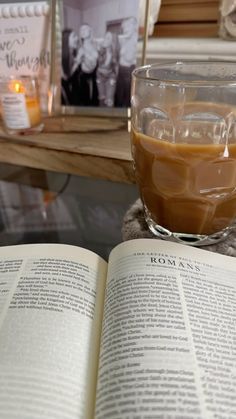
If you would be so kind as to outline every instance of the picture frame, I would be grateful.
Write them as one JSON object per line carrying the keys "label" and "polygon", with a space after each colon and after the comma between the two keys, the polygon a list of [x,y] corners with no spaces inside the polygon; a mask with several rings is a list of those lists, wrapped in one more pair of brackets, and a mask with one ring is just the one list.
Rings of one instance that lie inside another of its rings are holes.
{"label": "picture frame", "polygon": [[[66,104],[62,100],[61,113],[67,115],[75,115],[79,114],[83,115],[119,117],[124,116],[126,117],[130,115],[130,103],[124,102],[123,107],[116,103],[116,92],[114,93],[112,106],[102,105],[102,100],[98,85],[97,102],[95,106],[91,103],[91,104],[78,103],[68,100]],[[121,5],[122,1],[126,4],[129,4],[125,0],[119,0],[120,8],[118,16],[113,15],[112,19],[106,19],[103,12],[103,22],[99,17],[99,13],[96,13],[96,19],[100,22],[101,28],[103,24],[103,30],[95,25],[94,26],[95,37],[97,41],[99,37],[105,36],[105,25],[106,27],[106,31],[116,31],[119,24],[126,20],[129,16],[125,15],[124,9],[124,5]],[[150,0],[146,0],[144,26],[142,33],[142,37],[139,37],[138,28],[137,29],[137,42],[142,45],[142,53],[138,63],[136,60],[130,71],[129,80],[129,84],[131,81],[131,72],[135,65],[141,65],[145,64],[146,58],[146,50],[148,35],[148,22],[150,6]],[[74,0],[63,0],[62,28],[64,30],[69,28],[69,26],[75,27],[75,23],[73,20],[76,19],[74,11],[72,7],[72,13],[70,14],[72,21],[70,26],[70,17],[68,18],[69,12],[65,17],[65,5],[70,7],[75,5]],[[82,12],[81,25],[82,26],[84,22],[93,29],[93,20],[89,11],[83,15],[87,16],[84,19]],[[83,6],[85,0],[76,0],[76,7]],[[92,0],[86,2],[87,9],[94,4]],[[96,80],[97,84],[101,82],[98,79],[98,75],[96,75]],[[138,0],[133,0],[133,5],[135,1],[137,10]],[[99,10],[98,5],[99,2],[96,0],[97,11]],[[118,85],[118,76],[114,83]],[[130,83],[128,89],[128,93],[130,96]],[[78,91],[74,88],[72,88],[73,92]],[[63,60],[63,47],[62,49],[62,62]],[[63,76],[63,65],[62,63],[62,78]],[[138,20],[138,15],[134,16]],[[121,10],[123,10],[123,16],[121,11]]]}
{"label": "picture frame", "polygon": [[13,3],[2,0],[0,2],[0,77],[7,77],[11,76],[16,77],[24,75],[37,77],[39,82],[41,105],[43,111],[47,113],[48,103],[48,93],[50,76],[51,54],[50,48],[51,32],[51,23],[50,2],[45,0],[29,1],[23,1],[15,0]]}

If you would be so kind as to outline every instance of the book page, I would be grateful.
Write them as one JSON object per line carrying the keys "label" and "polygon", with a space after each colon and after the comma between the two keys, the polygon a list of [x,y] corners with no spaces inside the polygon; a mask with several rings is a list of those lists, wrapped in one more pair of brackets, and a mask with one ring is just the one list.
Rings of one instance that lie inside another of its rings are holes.
{"label": "book page", "polygon": [[89,419],[93,417],[99,346],[103,308],[103,301],[107,264],[98,256],[88,250],[65,245],[23,245],[0,248],[0,412],[0,416],[6,419],[36,419],[40,418]]}
{"label": "book page", "polygon": [[236,417],[236,365],[235,324],[236,302],[236,259],[177,244],[156,240],[140,239],[127,242],[115,248],[110,257],[106,292],[96,405],[96,419],[116,419],[126,417],[141,419],[153,418],[223,418],[232,419]]}

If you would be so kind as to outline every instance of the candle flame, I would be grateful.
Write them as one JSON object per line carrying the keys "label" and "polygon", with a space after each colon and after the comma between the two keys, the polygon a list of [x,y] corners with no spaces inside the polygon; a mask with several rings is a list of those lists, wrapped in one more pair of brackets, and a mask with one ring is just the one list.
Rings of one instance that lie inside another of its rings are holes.
{"label": "candle flame", "polygon": [[25,93],[25,89],[21,81],[16,80],[12,80],[14,81],[11,81],[10,86],[9,86],[11,91],[14,93]]}
{"label": "candle flame", "polygon": [[16,82],[15,85],[15,90],[18,94],[20,91],[21,86],[20,83]]}

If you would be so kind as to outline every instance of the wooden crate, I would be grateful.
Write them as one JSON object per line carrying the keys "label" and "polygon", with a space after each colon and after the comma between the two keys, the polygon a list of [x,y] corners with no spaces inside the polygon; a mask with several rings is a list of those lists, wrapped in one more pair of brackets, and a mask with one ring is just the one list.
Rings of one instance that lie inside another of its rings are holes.
{"label": "wooden crate", "polygon": [[218,6],[218,2],[193,3],[188,4],[184,3],[174,4],[176,5],[170,4],[166,4],[164,3],[160,10],[158,21],[161,22],[181,22],[198,21],[202,22],[203,21],[217,21],[218,19],[219,10]]}
{"label": "wooden crate", "polygon": [[219,4],[219,0],[196,0],[192,1],[188,0],[163,0],[161,6],[158,21],[155,26],[154,32],[153,36],[164,37],[218,37]]}
{"label": "wooden crate", "polygon": [[156,37],[186,37],[197,38],[195,37],[201,38],[201,37],[205,38],[209,37],[209,38],[218,36],[218,27],[217,23],[212,22],[208,22],[202,23],[196,22],[198,23],[185,23],[159,24],[155,25],[153,36]]}
{"label": "wooden crate", "polygon": [[189,4],[195,4],[200,5],[206,3],[218,3],[219,5],[219,1],[217,0],[183,0],[162,0],[161,4],[163,5],[161,6],[170,5]]}

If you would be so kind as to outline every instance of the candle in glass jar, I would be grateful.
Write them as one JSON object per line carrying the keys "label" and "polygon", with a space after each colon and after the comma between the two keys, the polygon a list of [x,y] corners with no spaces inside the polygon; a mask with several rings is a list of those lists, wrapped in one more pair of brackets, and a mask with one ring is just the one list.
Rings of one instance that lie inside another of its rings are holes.
{"label": "candle in glass jar", "polygon": [[7,130],[11,133],[18,133],[41,131],[42,127],[41,118],[40,103],[35,79],[29,76],[25,76],[18,79],[10,79],[7,84],[3,93],[1,91],[1,99],[3,115],[3,119]]}
{"label": "candle in glass jar", "polygon": [[34,92],[27,92],[27,90],[22,81],[18,80],[14,80],[10,82],[10,90],[11,90],[13,94],[22,94],[25,100],[25,109],[28,116],[29,121],[28,122],[29,127],[32,127],[40,123],[41,119],[41,115],[39,99],[37,96],[32,94]]}

